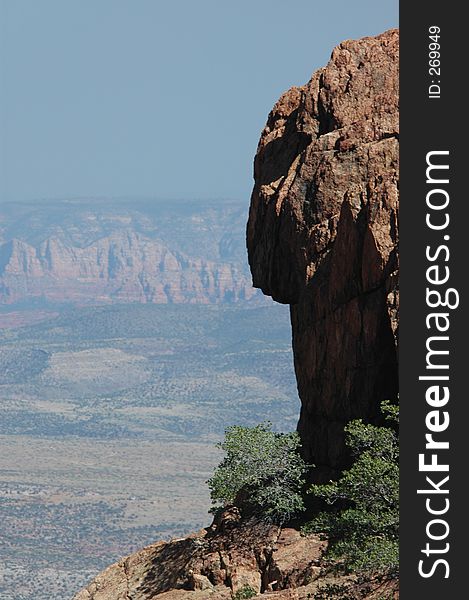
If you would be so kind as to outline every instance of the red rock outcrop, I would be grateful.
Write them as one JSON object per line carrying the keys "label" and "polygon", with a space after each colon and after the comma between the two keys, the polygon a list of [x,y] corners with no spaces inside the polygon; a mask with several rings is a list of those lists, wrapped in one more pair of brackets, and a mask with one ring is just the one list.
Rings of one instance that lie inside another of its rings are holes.
{"label": "red rock outcrop", "polygon": [[229,600],[237,593],[248,587],[256,597],[263,594],[276,599],[305,600],[329,584],[349,586],[349,598],[378,599],[386,590],[388,598],[397,598],[397,581],[369,582],[367,592],[363,592],[354,577],[337,577],[323,568],[322,557],[326,544],[316,536],[302,537],[298,531],[290,528],[281,528],[263,523],[241,520],[235,512],[228,510],[217,523],[207,529],[186,538],[151,545],[109,567],[99,575],[83,590],[76,595],[74,600],[149,600],[153,598],[164,600]]}
{"label": "red rock outcrop", "polygon": [[[320,570],[319,563],[325,543],[316,538],[304,538],[296,531],[262,523],[241,521],[238,512],[234,509],[226,512],[217,524],[187,538],[154,544],[110,567],[100,575],[84,590],[76,596],[74,600],[117,600],[131,597],[137,600],[153,597],[170,598],[200,598],[230,599],[232,594],[247,586],[256,592],[270,591],[298,587],[318,578]],[[196,591],[206,591],[197,597]]]}
{"label": "red rock outcrop", "polygon": [[353,418],[376,419],[381,400],[397,398],[398,219],[398,30],[391,30],[379,36],[344,42],[335,48],[328,64],[316,72],[305,86],[292,88],[281,97],[270,114],[260,140],[254,165],[255,183],[252,195],[247,235],[249,258],[254,284],[277,301],[291,304],[294,361],[302,407],[298,428],[302,438],[306,457],[320,468],[316,476],[328,476],[344,463],[343,426]]}

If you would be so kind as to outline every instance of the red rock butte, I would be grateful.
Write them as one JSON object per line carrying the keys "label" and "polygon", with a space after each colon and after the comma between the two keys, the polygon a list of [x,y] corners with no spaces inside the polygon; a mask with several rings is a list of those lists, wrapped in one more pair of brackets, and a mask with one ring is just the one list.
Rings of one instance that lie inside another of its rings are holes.
{"label": "red rock butte", "polygon": [[343,426],[353,418],[377,419],[381,400],[396,400],[398,391],[397,348],[398,307],[398,161],[399,155],[398,30],[390,30],[378,36],[346,41],[335,48],[328,64],[316,72],[305,86],[292,88],[281,97],[270,114],[259,143],[254,166],[255,186],[252,194],[247,236],[249,260],[255,286],[278,302],[290,304],[295,368],[302,407],[298,428],[303,441],[305,458],[317,465],[316,477],[327,478],[343,465],[346,458],[343,437]]}

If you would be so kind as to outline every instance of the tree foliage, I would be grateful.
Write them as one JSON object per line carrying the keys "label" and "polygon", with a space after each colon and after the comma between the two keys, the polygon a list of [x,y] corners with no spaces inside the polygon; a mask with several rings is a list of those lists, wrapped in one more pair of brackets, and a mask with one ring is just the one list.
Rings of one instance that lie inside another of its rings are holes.
{"label": "tree foliage", "polygon": [[217,445],[226,454],[208,482],[214,511],[228,505],[238,506],[242,510],[248,510],[266,519],[282,523],[304,510],[302,491],[305,482],[304,478],[308,467],[299,455],[300,441],[298,433],[278,433],[273,431],[269,422],[252,427],[232,426],[226,429],[224,441]]}
{"label": "tree foliage", "polygon": [[376,426],[364,424],[361,420],[352,421],[346,428],[346,442],[355,459],[353,466],[337,481],[326,484],[312,486],[311,491],[315,496],[324,500],[332,507],[331,511],[322,512],[305,527],[306,531],[325,532],[329,539],[329,556],[344,560],[345,567],[355,571],[380,572],[385,571],[391,574],[397,574],[398,568],[399,486],[399,454],[398,437],[396,432],[398,421],[398,408],[386,402],[381,405],[389,426]]}

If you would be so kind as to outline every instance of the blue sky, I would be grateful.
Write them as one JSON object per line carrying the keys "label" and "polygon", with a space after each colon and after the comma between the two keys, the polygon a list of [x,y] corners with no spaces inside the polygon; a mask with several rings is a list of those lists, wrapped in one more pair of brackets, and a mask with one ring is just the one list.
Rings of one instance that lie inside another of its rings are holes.
{"label": "blue sky", "polygon": [[281,93],[292,85],[303,85],[315,70],[328,60],[332,47],[344,39],[377,34],[398,24],[398,0],[236,0],[0,0],[0,201],[82,197],[237,198],[248,201],[252,185],[252,162],[260,132],[271,108]]}

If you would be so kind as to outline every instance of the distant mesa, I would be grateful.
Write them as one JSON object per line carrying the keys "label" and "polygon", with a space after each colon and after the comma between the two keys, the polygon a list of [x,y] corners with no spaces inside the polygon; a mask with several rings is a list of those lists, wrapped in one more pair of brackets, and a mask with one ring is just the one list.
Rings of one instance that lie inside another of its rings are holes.
{"label": "distant mesa", "polygon": [[81,203],[51,202],[32,205],[0,205],[0,300],[4,305],[37,300],[56,303],[101,304],[114,302],[163,303],[234,303],[242,301],[264,302],[261,294],[253,288],[245,254],[245,221],[247,209],[242,203],[226,202],[179,202],[173,203],[85,201]]}

